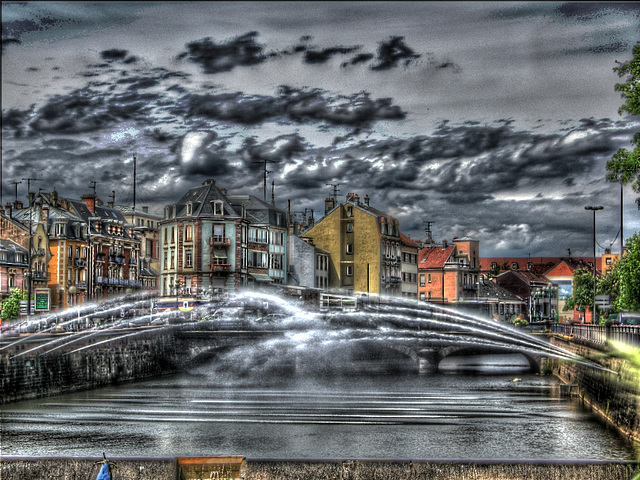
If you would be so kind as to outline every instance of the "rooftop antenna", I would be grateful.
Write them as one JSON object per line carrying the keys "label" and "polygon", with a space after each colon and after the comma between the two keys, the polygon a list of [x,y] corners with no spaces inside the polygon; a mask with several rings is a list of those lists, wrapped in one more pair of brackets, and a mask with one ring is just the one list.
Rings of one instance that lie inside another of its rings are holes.
{"label": "rooftop antenna", "polygon": [[255,164],[260,163],[264,165],[263,176],[263,199],[266,203],[267,175],[268,173],[272,173],[273,172],[267,170],[267,163],[281,163],[278,161],[273,160],[269,160],[266,158],[262,159],[264,160],[253,162]]}
{"label": "rooftop antenna", "polygon": [[[31,182],[39,181],[43,180],[39,178],[22,178],[22,180],[26,180],[28,188],[27,187],[28,193],[27,191],[28,195],[30,194],[30,190]],[[29,204],[29,207],[31,207],[31,204]]]}
{"label": "rooftop antenna", "polygon": [[271,203],[274,207],[275,206],[275,202],[274,189],[275,182],[273,181],[272,181],[271,198]]}
{"label": "rooftop antenna", "polygon": [[115,206],[115,191],[112,191],[111,199],[111,203]]}
{"label": "rooftop antenna", "polygon": [[10,182],[10,184],[15,185],[15,201],[17,202],[18,200],[17,185],[23,183],[20,181],[16,181],[18,182]]}
{"label": "rooftop antenna", "polygon": [[133,173],[133,207],[132,209],[135,213],[136,203],[136,179],[137,159],[137,154],[135,151],[133,154],[133,164],[134,168]]}
{"label": "rooftop antenna", "polygon": [[333,196],[332,198],[337,201],[338,187],[341,184],[334,184],[328,183],[325,185],[330,186],[334,187],[333,188]]}
{"label": "rooftop antenna", "polygon": [[426,236],[426,240],[430,243],[432,243],[432,232],[431,227],[434,222],[432,221],[425,221],[425,228],[424,226]]}

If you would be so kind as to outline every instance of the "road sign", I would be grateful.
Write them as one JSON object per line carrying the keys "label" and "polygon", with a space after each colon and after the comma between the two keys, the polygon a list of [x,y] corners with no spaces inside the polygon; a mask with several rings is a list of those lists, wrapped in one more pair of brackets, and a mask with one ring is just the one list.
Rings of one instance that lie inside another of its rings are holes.
{"label": "road sign", "polygon": [[595,300],[596,305],[601,306],[601,307],[608,306],[610,301],[610,296],[608,295],[596,295]]}

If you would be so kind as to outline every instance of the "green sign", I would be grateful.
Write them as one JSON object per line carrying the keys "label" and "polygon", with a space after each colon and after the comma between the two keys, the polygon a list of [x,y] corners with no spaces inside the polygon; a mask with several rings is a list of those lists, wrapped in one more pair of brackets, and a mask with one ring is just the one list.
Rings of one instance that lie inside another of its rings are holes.
{"label": "green sign", "polygon": [[35,310],[44,310],[49,311],[49,289],[35,289]]}

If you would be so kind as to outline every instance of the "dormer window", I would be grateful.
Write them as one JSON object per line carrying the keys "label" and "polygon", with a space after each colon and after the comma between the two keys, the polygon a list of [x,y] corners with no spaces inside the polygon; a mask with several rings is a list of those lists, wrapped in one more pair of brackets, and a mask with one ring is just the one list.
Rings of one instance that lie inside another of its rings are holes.
{"label": "dormer window", "polygon": [[193,206],[192,202],[188,202],[186,208],[187,206],[187,215],[190,216],[192,215],[193,211]]}
{"label": "dormer window", "polygon": [[223,206],[223,202],[220,200],[216,200],[212,202],[213,215],[220,216],[224,214]]}

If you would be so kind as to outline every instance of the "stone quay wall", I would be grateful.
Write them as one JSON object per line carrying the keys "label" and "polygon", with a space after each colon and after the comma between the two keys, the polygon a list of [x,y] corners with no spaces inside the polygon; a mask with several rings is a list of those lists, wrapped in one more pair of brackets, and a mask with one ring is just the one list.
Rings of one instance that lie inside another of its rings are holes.
{"label": "stone quay wall", "polygon": [[606,347],[577,339],[571,339],[561,336],[551,336],[551,343],[596,363],[608,370],[602,370],[583,364],[553,360],[549,362],[553,372],[557,376],[567,384],[577,385],[575,390],[585,404],[601,415],[609,424],[613,426],[636,445],[640,445],[640,380],[638,374],[628,362],[611,354]]}
{"label": "stone quay wall", "polygon": [[155,331],[140,331],[130,334],[107,332],[81,338],[56,350],[51,350],[56,344],[51,344],[44,348],[37,348],[48,342],[66,343],[63,336],[56,340],[32,338],[23,342],[15,342],[0,352],[0,403],[5,403],[43,397],[76,391],[93,389],[112,384],[157,376],[178,371],[181,355],[173,332],[159,333]]}
{"label": "stone quay wall", "polygon": [[[640,472],[640,463],[619,461],[613,462],[502,462],[480,461],[404,461],[382,460],[277,460],[243,459],[238,476],[234,469],[211,468],[212,474],[205,468],[196,475],[190,474],[180,468],[179,459],[167,458],[116,458],[108,460],[115,462],[114,478],[132,480],[201,480],[213,478],[221,479],[268,480],[440,480],[468,479],[479,480],[633,480]],[[94,479],[100,469],[100,459],[71,457],[63,458],[44,457],[40,458],[5,457],[0,459],[0,477],[4,480],[39,480],[47,478],[62,480]],[[203,457],[203,466],[211,461],[211,457]]]}

